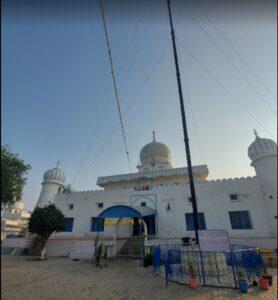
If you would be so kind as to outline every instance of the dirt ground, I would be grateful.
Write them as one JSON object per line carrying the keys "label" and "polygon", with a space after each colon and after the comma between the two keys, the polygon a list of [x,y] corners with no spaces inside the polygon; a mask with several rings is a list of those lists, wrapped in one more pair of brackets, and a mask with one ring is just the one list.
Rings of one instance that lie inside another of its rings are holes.
{"label": "dirt ground", "polygon": [[234,289],[201,287],[196,290],[192,290],[188,286],[171,283],[166,287],[164,279],[156,275],[152,272],[152,268],[144,268],[139,265],[139,261],[135,260],[121,259],[107,260],[101,264],[108,264],[100,269],[92,266],[88,260],[73,261],[68,258],[50,258],[44,261],[27,261],[27,257],[21,256],[1,256],[1,269],[2,273],[1,280],[1,293],[2,299],[25,300],[52,300],[57,299],[61,300],[65,299],[69,300],[74,299],[80,300],[87,299],[123,299],[196,299],[258,299],[277,300],[277,276],[275,275],[273,279],[274,283],[269,291],[263,291],[258,288],[250,288],[249,293],[242,296],[238,290]]}

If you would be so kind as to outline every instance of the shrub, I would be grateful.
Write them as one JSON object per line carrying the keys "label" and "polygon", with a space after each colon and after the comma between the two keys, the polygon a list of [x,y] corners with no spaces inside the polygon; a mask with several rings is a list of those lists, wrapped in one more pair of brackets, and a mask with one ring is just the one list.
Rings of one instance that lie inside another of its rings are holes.
{"label": "shrub", "polygon": [[147,253],[143,258],[143,267],[147,267],[153,265],[153,255],[151,253]]}
{"label": "shrub", "polygon": [[101,243],[98,247],[97,252],[95,258],[95,265],[98,266],[99,266],[100,261],[102,254],[103,245]]}

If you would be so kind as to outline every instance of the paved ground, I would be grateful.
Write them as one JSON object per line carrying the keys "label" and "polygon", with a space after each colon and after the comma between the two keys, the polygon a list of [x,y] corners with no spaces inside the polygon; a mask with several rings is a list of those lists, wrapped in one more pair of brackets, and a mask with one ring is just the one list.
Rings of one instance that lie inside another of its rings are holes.
{"label": "paved ground", "polygon": [[75,262],[67,258],[55,258],[44,261],[26,261],[27,257],[2,256],[2,274],[1,278],[2,292],[2,299],[25,300],[52,300],[57,299],[61,300],[106,299],[152,299],[150,300],[160,299],[270,299],[277,300],[277,275],[274,279],[274,284],[269,291],[263,291],[258,288],[249,290],[248,295],[241,296],[238,290],[233,289],[200,287],[196,290],[192,290],[186,286],[171,283],[166,287],[162,278],[153,274],[151,268],[143,268],[138,265],[138,261],[132,260],[107,260],[107,266],[101,269],[93,267],[88,260],[82,260]]}

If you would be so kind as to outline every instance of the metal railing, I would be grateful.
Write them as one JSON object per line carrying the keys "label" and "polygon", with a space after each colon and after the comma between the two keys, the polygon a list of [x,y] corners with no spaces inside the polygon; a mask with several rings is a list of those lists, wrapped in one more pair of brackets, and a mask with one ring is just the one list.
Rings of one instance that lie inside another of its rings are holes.
{"label": "metal railing", "polygon": [[259,249],[246,246],[247,245],[231,245],[231,250],[226,252],[221,252],[193,250],[183,250],[180,245],[177,244],[173,245],[160,245],[152,247],[153,261],[153,270],[165,278],[166,286],[169,280],[177,282],[181,284],[188,284],[190,276],[189,271],[189,265],[193,266],[195,273],[200,285],[207,286],[211,286],[237,288],[238,284],[239,274],[244,277],[248,284],[250,285],[258,279],[264,267],[264,264]]}

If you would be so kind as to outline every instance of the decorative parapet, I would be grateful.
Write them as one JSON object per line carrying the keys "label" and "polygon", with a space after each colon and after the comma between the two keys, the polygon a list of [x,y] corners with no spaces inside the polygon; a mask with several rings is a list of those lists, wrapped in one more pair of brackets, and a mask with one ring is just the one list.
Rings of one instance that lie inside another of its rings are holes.
{"label": "decorative parapet", "polygon": [[[195,183],[196,186],[200,185],[204,185],[223,184],[227,184],[238,183],[242,182],[243,183],[247,181],[253,181],[257,179],[256,175],[252,177],[248,176],[249,177],[231,178],[225,179],[207,180],[196,180]],[[189,182],[184,182],[186,183],[165,184],[157,184],[152,186],[153,189],[164,188],[173,188],[181,186],[189,186]]]}
{"label": "decorative parapet", "polygon": [[[145,179],[151,179],[159,177],[167,177],[180,175],[181,176],[186,175],[188,174],[188,170],[187,166],[182,168],[165,169],[159,170],[155,170],[146,172],[142,172],[125,174],[110,176],[98,177],[97,182],[98,186],[103,186],[106,184],[113,182],[131,181],[134,180],[147,178]],[[193,174],[208,174],[208,170],[207,165],[201,165],[199,166],[194,166],[193,169]]]}
{"label": "decorative parapet", "polygon": [[[137,186],[126,188],[120,188],[102,189],[96,190],[80,191],[76,191],[68,193],[62,194],[57,194],[58,197],[62,196],[63,197],[67,196],[93,194],[106,193],[117,192],[121,192],[125,191],[132,192],[144,192],[153,190],[158,189],[165,188],[169,189],[170,188],[174,188],[184,186],[189,186],[189,182],[184,182],[186,183],[163,184],[157,184],[149,185],[149,187],[146,191],[146,189],[138,190]],[[248,181],[252,181],[257,180],[257,176],[252,176],[254,177],[247,176],[249,177],[231,178],[224,179],[208,180],[196,180],[195,182],[196,186],[201,185],[226,184],[241,183],[244,183]]]}
{"label": "decorative parapet", "polygon": [[211,180],[201,181],[197,183],[206,183],[210,184],[221,183],[237,183],[249,181],[253,181],[253,180],[257,179],[257,176],[249,176],[245,177],[239,177],[233,178],[221,179]]}

